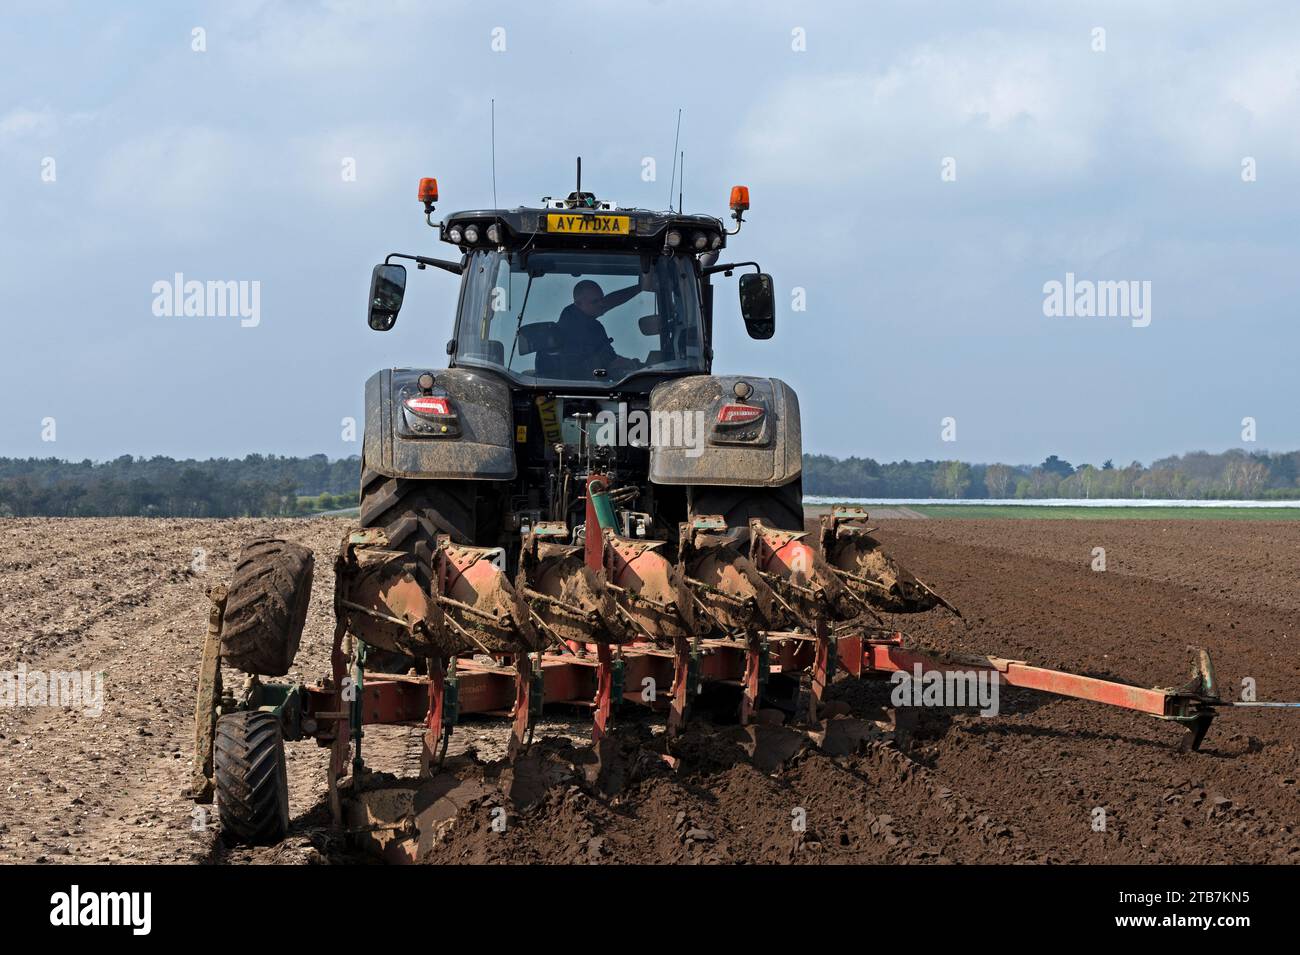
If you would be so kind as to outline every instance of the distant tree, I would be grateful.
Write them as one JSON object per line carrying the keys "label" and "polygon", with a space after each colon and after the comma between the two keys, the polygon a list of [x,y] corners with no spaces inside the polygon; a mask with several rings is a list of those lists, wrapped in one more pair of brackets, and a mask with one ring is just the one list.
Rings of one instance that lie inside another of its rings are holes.
{"label": "distant tree", "polygon": [[1046,498],[1058,496],[1060,477],[1057,473],[1040,467],[1032,469],[1029,475],[1029,486],[1027,496],[1033,498]]}
{"label": "distant tree", "polygon": [[1100,490],[1098,476],[1100,472],[1089,464],[1084,464],[1078,468],[1072,478],[1076,480],[1078,485],[1082,490],[1084,498],[1091,498],[1096,490]]}
{"label": "distant tree", "polygon": [[1042,470],[1059,477],[1066,477],[1074,472],[1074,467],[1068,462],[1061,459],[1055,454],[1049,456],[1040,466]]}
{"label": "distant tree", "polygon": [[956,499],[962,497],[971,484],[970,466],[962,462],[954,461],[943,462],[936,471],[932,480],[932,486],[940,496]]}
{"label": "distant tree", "polygon": [[1230,461],[1225,469],[1224,475],[1227,493],[1229,496],[1247,499],[1258,497],[1268,477],[1268,467],[1261,461],[1253,459]]}
{"label": "distant tree", "polygon": [[1134,484],[1142,497],[1159,498],[1172,498],[1174,471],[1169,468],[1153,468],[1144,471]]}
{"label": "distant tree", "polygon": [[1009,466],[1002,464],[992,464],[985,469],[984,484],[989,497],[996,499],[1005,499],[1014,474]]}

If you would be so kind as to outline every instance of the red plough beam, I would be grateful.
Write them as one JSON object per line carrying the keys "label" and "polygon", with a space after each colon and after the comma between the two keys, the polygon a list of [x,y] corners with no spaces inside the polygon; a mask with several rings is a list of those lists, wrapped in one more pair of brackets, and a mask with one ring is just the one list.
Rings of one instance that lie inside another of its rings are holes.
{"label": "red plough beam", "polygon": [[[1106,704],[1181,723],[1188,728],[1182,748],[1198,749],[1218,706],[1225,705],[1217,696],[1209,655],[1199,650],[1192,681],[1180,689],[1147,688],[990,657],[954,657],[942,659],[904,647],[901,633],[880,639],[844,635],[834,641],[836,664],[857,677],[888,678],[893,672],[956,672],[986,671],[1002,685]],[[457,713],[518,717],[520,702],[515,668],[508,658],[492,664],[462,658],[456,661]],[[609,650],[622,667],[622,700],[666,710],[673,701],[675,655],[671,649],[633,643]],[[531,665],[541,669],[541,703],[598,707],[603,694],[599,676],[610,667],[593,652],[581,655],[541,654]],[[429,713],[428,677],[366,673],[361,694],[362,724],[425,721]],[[818,653],[819,643],[814,634],[770,633],[766,635],[771,673],[814,671],[814,682],[834,676]],[[748,647],[743,639],[700,640],[699,682],[721,682],[744,688]],[[307,686],[304,717],[332,717],[336,696],[329,686]]]}

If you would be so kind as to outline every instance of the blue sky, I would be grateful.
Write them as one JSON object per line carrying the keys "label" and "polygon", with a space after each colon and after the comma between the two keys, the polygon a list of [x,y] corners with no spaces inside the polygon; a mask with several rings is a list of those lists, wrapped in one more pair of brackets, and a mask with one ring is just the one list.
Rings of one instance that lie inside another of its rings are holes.
{"label": "blue sky", "polygon": [[[496,97],[498,198],[510,207],[571,189],[574,155],[584,156],[584,185],[625,205],[666,205],[676,110],[681,107],[687,207],[721,215],[732,183],[749,184],[754,208],[731,250],[774,274],[780,306],[776,339],[756,343],[745,336],[731,288],[720,293],[716,369],[782,376],[801,394],[807,452],[1034,463],[1053,452],[1079,464],[1241,446],[1241,419],[1256,418],[1259,448],[1300,448],[1295,365],[1300,346],[1300,7],[1286,3],[632,3],[29,3],[17,0],[0,11],[0,293],[5,304],[0,369],[0,455],[106,459],[122,454],[358,453],[339,423],[361,415],[363,379],[384,365],[439,365],[450,329],[455,277],[414,271],[399,326],[385,336],[365,328],[369,268],[389,251],[442,253],[414,198],[420,176],[440,178],[440,212],[491,205],[489,99]],[[261,282],[260,325],[243,329],[237,319],[156,317],[153,284],[181,272],[189,279]],[[1151,282],[1151,320],[1045,317],[1043,285],[1069,273],[1082,280]],[[956,418],[956,442],[941,440],[943,418]],[[792,311],[792,289],[805,289],[806,311]],[[657,181],[642,180],[645,157],[656,159]]]}

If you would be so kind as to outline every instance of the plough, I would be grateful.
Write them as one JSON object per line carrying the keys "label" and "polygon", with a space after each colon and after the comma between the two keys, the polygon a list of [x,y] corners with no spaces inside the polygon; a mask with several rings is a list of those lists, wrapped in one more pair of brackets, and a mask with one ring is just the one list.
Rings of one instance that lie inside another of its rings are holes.
{"label": "plough", "polygon": [[[754,722],[775,676],[796,690],[807,677],[807,705],[798,721],[815,726],[837,671],[858,678],[888,678],[895,673],[974,672],[1005,686],[1102,703],[1184,725],[1181,749],[1198,750],[1218,709],[1229,704],[1219,696],[1209,654],[1197,649],[1191,681],[1177,689],[1145,688],[993,657],[937,655],[909,646],[902,634],[875,624],[871,587],[854,587],[859,575],[828,563],[825,554],[842,566],[867,515],[857,508],[836,508],[822,519],[819,549],[803,533],[774,531],[754,521],[745,547],[714,517],[683,529],[679,561],[672,565],[652,543],[622,538],[610,525],[605,477],[595,474],[587,484],[587,519],[579,545],[544,524],[531,530],[517,584],[511,585],[483,549],[443,546],[429,556],[428,574],[417,574],[409,555],[385,552],[382,534],[364,530],[348,534],[337,561],[336,624],[329,677],[317,683],[278,683],[251,677],[241,699],[221,693],[220,670],[226,587],[214,588],[201,674],[191,798],[209,802],[222,784],[222,767],[214,767],[213,743],[219,718],[228,713],[271,713],[286,740],[312,737],[331,749],[328,779],[330,809],[337,824],[344,822],[342,780],[364,778],[364,727],[399,723],[424,725],[421,773],[436,773],[454,727],[466,715],[509,718],[511,759],[526,749],[543,708],[559,704],[591,710],[595,743],[610,734],[619,704],[632,703],[665,712],[668,738],[684,732],[699,690],[712,683],[739,688],[741,724]],[[415,654],[424,662],[423,673],[366,672],[367,652],[373,646]]]}

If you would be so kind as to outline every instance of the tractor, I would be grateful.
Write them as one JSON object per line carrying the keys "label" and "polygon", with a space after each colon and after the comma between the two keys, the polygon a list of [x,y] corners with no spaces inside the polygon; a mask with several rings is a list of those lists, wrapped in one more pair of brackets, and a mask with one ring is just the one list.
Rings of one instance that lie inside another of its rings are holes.
{"label": "tractor", "polygon": [[[417,193],[428,223],[457,254],[446,259],[394,252],[372,270],[367,324],[378,333],[393,329],[404,301],[409,263],[461,278],[445,363],[379,370],[366,382],[358,525],[345,536],[336,557],[331,675],[316,684],[277,682],[291,668],[306,618],[315,556],[290,540],[258,539],[244,547],[229,585],[214,588],[199,683],[191,799],[217,802],[224,835],[242,842],[275,842],[289,827],[283,741],[310,737],[331,749],[328,802],[336,823],[366,774],[361,752],[365,725],[402,722],[423,725],[422,773],[436,773],[461,715],[498,714],[511,719],[509,756],[525,751],[542,707],[562,703],[591,709],[595,746],[607,741],[620,706],[631,702],[661,713],[670,742],[685,731],[704,686],[731,687],[741,724],[777,718],[809,725],[822,718],[824,692],[839,667],[858,677],[947,664],[917,654],[877,614],[953,606],[883,553],[861,508],[836,506],[809,530],[802,506],[800,408],[794,389],[777,377],[713,373],[716,293],[734,275],[747,334],[762,341],[775,334],[775,285],[758,264],[725,256],[751,205],[746,186],[730,190],[730,224],[709,215],[627,208],[582,189],[580,159],[575,191],[532,207],[462,211],[434,220],[438,181],[422,179]],[[1130,707],[1186,724],[1195,747],[1218,704],[1208,658],[1201,655],[1193,683],[1179,691],[1141,689],[985,657],[977,664],[1005,683]],[[239,693],[221,687],[222,662],[250,675]]]}

